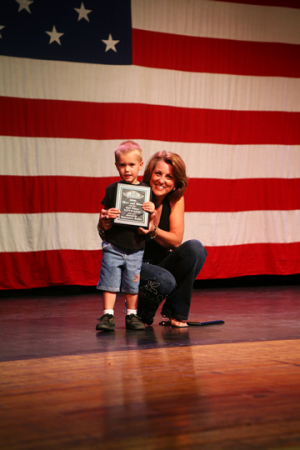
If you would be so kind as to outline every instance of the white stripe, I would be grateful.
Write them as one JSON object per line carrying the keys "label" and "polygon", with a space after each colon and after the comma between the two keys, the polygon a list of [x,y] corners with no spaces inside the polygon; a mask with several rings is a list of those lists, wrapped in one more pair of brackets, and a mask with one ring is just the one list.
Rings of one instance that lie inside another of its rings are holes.
{"label": "white stripe", "polygon": [[[300,178],[300,145],[295,146],[271,145],[225,145],[211,144],[179,143],[141,140],[136,139],[143,149],[144,166],[155,152],[162,150],[171,151],[179,154],[186,163],[188,176],[192,178],[209,178],[232,179],[255,178]],[[46,175],[57,176],[109,177],[118,175],[114,162],[113,150],[120,144],[121,140],[106,140],[102,141],[73,139],[22,138],[6,136],[0,136],[0,175],[29,176],[41,176]]]}
{"label": "white stripe", "polygon": [[265,243],[287,243],[300,242],[300,210],[293,210],[289,211],[249,211],[234,213],[185,213],[185,226],[184,241],[191,239],[197,239],[201,241],[204,246],[226,246],[250,244]]}
{"label": "white stripe", "polygon": [[247,41],[255,41],[276,42],[296,44],[300,44],[300,13],[299,9],[238,4],[203,0],[153,0],[149,1],[141,0],[132,0],[132,24],[133,28],[172,34]]}
{"label": "white stripe", "polygon": [[16,214],[0,215],[0,235],[6,237],[0,241],[0,252],[25,252],[49,250],[63,249],[84,250],[97,250],[101,248],[101,240],[96,229],[98,221],[99,214],[55,213],[46,213],[42,214]]}
{"label": "white stripe", "polygon": [[202,73],[194,73],[129,66],[114,66],[71,63],[67,62],[24,59],[8,57],[0,57],[3,74],[0,86],[0,96],[24,98],[112,103],[137,103],[166,106],[228,110],[267,111],[300,111],[300,79],[292,78],[244,76]]}
{"label": "white stripe", "polygon": [[[290,211],[250,211],[234,213],[185,213],[185,229],[184,240],[193,239],[199,239],[205,246],[227,246],[260,243],[285,243],[300,242],[300,210]],[[88,250],[97,250],[101,248],[101,241],[96,229],[99,214],[65,213],[47,213],[43,214],[16,214],[0,215],[0,235],[5,236],[0,242],[0,252],[25,252],[63,249]]]}

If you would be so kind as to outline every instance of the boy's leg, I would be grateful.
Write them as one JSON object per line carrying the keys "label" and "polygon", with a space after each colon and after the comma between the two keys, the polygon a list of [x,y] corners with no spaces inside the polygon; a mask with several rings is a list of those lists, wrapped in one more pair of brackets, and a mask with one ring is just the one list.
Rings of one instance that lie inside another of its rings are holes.
{"label": "boy's leg", "polygon": [[114,310],[114,307],[116,299],[116,293],[114,292],[103,292],[103,309],[106,310]]}
{"label": "boy's leg", "polygon": [[113,331],[115,328],[114,308],[116,297],[116,293],[114,292],[105,292],[107,291],[103,292],[103,314],[99,320],[98,318],[98,323],[96,326],[96,330],[99,331],[103,330],[104,331]]}
{"label": "boy's leg", "polygon": [[137,315],[138,291],[139,291],[140,275],[141,268],[143,255],[143,250],[139,250],[141,251],[134,252],[127,255],[126,259],[126,263],[123,268],[122,279],[122,285],[121,290],[126,293],[127,312],[125,320],[126,329],[135,330],[141,330],[145,329],[145,325]]}
{"label": "boy's leg", "polygon": [[114,308],[116,297],[116,292],[118,292],[120,288],[121,278],[121,268],[123,259],[123,255],[119,252],[110,244],[105,241],[102,244],[103,254],[101,264],[100,278],[98,283],[97,288],[103,291],[103,314],[96,326],[96,330],[115,330]]}
{"label": "boy's leg", "polygon": [[127,309],[132,310],[137,310],[138,298],[138,294],[128,294],[127,292],[126,297]]}
{"label": "boy's leg", "polygon": [[127,312],[125,320],[126,328],[132,330],[142,330],[146,329],[144,324],[137,315],[138,294],[130,294],[126,293]]}

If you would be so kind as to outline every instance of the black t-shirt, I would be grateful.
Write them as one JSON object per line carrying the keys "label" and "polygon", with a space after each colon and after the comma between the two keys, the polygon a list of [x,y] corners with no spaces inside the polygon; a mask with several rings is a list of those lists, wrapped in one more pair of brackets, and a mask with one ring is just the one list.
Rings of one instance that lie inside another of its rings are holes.
{"label": "black t-shirt", "polygon": [[[145,236],[138,233],[138,227],[114,224],[111,229],[105,231],[105,240],[110,243],[127,250],[140,250],[145,248]],[[116,198],[116,194],[117,184],[120,183],[129,184],[121,181],[122,182],[114,182],[106,188],[105,198],[100,202],[104,205],[105,209],[115,207]],[[143,186],[148,186],[144,183],[138,183]]]}

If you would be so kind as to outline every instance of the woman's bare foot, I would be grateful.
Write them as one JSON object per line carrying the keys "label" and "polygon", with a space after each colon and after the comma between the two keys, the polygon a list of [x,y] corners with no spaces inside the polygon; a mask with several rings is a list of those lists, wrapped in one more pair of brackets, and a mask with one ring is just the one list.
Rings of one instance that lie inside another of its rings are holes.
{"label": "woman's bare foot", "polygon": [[175,319],[170,319],[170,322],[171,326],[180,328],[184,328],[188,327],[188,324],[185,322],[178,321]]}

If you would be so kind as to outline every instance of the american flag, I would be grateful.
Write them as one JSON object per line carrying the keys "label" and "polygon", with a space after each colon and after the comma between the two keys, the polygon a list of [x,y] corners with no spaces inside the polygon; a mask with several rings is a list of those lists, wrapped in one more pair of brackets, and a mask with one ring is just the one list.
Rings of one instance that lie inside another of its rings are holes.
{"label": "american flag", "polygon": [[101,243],[96,227],[105,187],[119,177],[114,165],[113,151],[122,140],[134,139],[142,146],[145,163],[154,152],[165,149],[180,154],[186,163],[189,181],[185,199],[186,206],[184,239],[199,238],[209,253],[199,279],[212,279],[264,274],[300,274],[300,0],[220,0],[1,0],[0,13],[0,236],[0,289],[17,289],[59,285],[96,285],[99,275],[101,260]]}

